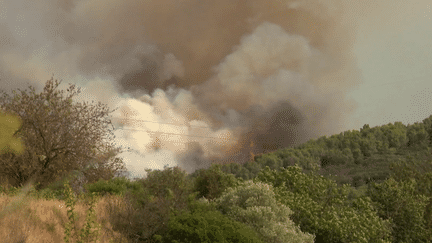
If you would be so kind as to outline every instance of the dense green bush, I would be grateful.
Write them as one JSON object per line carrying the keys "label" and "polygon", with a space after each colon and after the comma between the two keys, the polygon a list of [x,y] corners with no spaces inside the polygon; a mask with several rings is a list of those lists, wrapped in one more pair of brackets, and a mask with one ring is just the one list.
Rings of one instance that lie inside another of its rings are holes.
{"label": "dense green bush", "polygon": [[108,181],[107,181],[103,179],[99,179],[98,181],[94,183],[88,184],[84,186],[88,193],[90,193],[94,192],[99,194],[103,196],[104,195],[108,194],[121,196],[122,195],[127,191],[135,191],[144,190],[138,182],[132,182],[127,179],[124,177],[117,177],[113,179]]}
{"label": "dense green bush", "polygon": [[221,165],[215,164],[210,167],[209,169],[205,170],[199,170],[196,174],[194,185],[194,191],[198,191],[198,198],[204,197],[210,200],[214,199],[220,196],[227,188],[237,186],[243,179],[236,179],[233,174],[229,174],[225,173],[221,170]]}
{"label": "dense green bush", "polygon": [[245,163],[244,166],[249,172],[249,177],[246,179],[244,180],[248,180],[254,178],[259,172],[262,168],[260,164],[259,164],[255,161],[249,161]]}
{"label": "dense green bush", "polygon": [[228,163],[230,164],[225,164],[221,166],[221,170],[226,173],[228,174],[232,174],[239,178],[241,178],[245,180],[247,180],[252,177],[251,172],[245,167],[237,163]]}
{"label": "dense green bush", "polygon": [[246,181],[240,186],[233,188],[229,188],[223,193],[221,197],[214,200],[216,206],[219,211],[233,219],[249,226],[255,230],[265,242],[273,243],[282,242],[314,242],[314,236],[310,234],[302,232],[299,227],[292,222],[290,218],[292,212],[287,206],[283,205],[276,200],[272,187],[267,184],[259,182],[255,183],[251,181]]}
{"label": "dense green bush", "polygon": [[352,190],[348,184],[339,188],[334,181],[315,174],[304,174],[299,166],[294,166],[280,171],[273,171],[266,167],[254,181],[261,181],[274,186],[275,195],[278,200],[294,211],[294,213],[291,218],[296,224],[300,225],[301,231],[316,235],[316,242],[389,242],[391,230],[389,222],[380,218],[379,217],[369,197],[356,197],[349,201],[348,196]]}
{"label": "dense green bush", "polygon": [[382,219],[391,219],[393,230],[393,242],[427,242],[429,236],[424,217],[427,203],[429,199],[428,197],[416,193],[417,181],[412,178],[408,181],[398,182],[391,178],[380,184],[370,183],[366,194],[377,204],[379,214]]}
{"label": "dense green bush", "polygon": [[424,146],[426,147],[429,143],[428,139],[429,137],[427,132],[423,123],[415,123],[407,127],[407,133],[408,141],[407,145],[411,147],[417,145]]}
{"label": "dense green bush", "polygon": [[272,169],[278,169],[281,167],[283,167],[283,163],[282,159],[278,157],[275,153],[270,153],[272,154],[265,154],[261,156],[261,157],[257,159],[257,163],[261,165],[262,168],[266,167],[264,166],[268,166]]}
{"label": "dense green bush", "polygon": [[[128,219],[127,221],[119,222],[118,225],[113,225],[113,230],[118,230],[129,239],[147,242],[157,233],[166,230],[168,221],[174,212],[182,212],[187,210],[188,197],[193,191],[193,182],[186,176],[186,172],[182,170],[178,167],[170,168],[165,167],[163,171],[158,170],[152,171],[147,169],[147,178],[136,181],[143,189],[139,191],[127,190],[124,196],[128,204],[131,205],[131,209],[123,215],[120,213],[116,217]],[[127,222],[127,226],[123,225]]]}
{"label": "dense green bush", "polygon": [[352,155],[351,151],[347,148],[345,148],[347,154],[348,149],[350,154],[351,152],[351,156],[345,154],[341,151],[336,149],[329,150],[325,152],[324,153],[321,157],[320,160],[321,164],[321,168],[323,168],[334,165],[343,165],[350,161],[352,161]]}
{"label": "dense green bush", "polygon": [[205,243],[210,243],[214,242],[221,243],[260,243],[262,242],[255,231],[247,226],[239,222],[233,220],[223,215],[218,211],[207,211],[197,210],[191,213],[185,212],[171,218],[168,224],[168,229],[164,234],[162,238],[162,242],[169,243],[175,242],[182,243],[200,242]]}

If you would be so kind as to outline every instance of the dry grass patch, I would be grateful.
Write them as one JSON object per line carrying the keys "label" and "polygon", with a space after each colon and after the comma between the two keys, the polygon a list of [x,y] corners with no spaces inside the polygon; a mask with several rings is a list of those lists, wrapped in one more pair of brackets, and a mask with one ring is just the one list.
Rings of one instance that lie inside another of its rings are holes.
{"label": "dry grass patch", "polygon": [[[0,239],[4,242],[10,242],[14,243],[23,242],[29,243],[36,242],[64,242],[65,232],[66,225],[69,221],[67,213],[67,206],[65,201],[57,200],[53,200],[37,199],[30,196],[17,195],[15,196],[9,196],[5,194],[0,194]],[[111,215],[116,215],[118,210],[125,208],[125,204],[121,197],[112,196],[99,197],[95,205],[96,215],[96,223],[100,225],[99,238],[98,242],[127,242],[125,238],[119,233],[113,230],[110,223]],[[75,221],[72,225],[76,229],[82,229],[85,227],[86,217],[89,207],[83,200],[78,200],[74,208],[77,217]],[[78,242],[74,237],[70,237],[70,242]]]}

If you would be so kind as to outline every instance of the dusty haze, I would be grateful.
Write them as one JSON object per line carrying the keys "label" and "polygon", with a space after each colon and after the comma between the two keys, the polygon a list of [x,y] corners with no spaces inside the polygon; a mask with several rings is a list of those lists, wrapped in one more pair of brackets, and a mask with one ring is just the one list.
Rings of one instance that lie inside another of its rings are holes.
{"label": "dusty haze", "polygon": [[256,154],[300,144],[310,139],[343,131],[346,120],[355,109],[355,103],[345,97],[347,93],[361,83],[362,78],[352,51],[356,33],[356,27],[363,13],[374,7],[354,1],[339,1],[309,0],[300,1],[238,0],[158,0],[136,1],[131,0],[47,1],[0,1],[0,63],[0,88],[7,90],[35,86],[39,91],[54,72],[54,78],[63,80],[62,88],[73,82],[84,89],[77,101],[97,100],[108,104],[110,108],[119,108],[113,116],[117,145],[134,149],[122,155],[131,173],[138,177],[145,175],[144,168],[160,169],[165,165],[178,165],[190,173],[199,168],[207,168],[212,163],[245,162],[251,158],[251,153]]}

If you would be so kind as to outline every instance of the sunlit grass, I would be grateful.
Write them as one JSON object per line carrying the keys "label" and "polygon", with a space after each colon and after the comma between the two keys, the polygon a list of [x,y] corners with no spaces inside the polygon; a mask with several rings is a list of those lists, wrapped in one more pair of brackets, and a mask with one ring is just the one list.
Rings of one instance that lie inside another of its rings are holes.
{"label": "sunlit grass", "polygon": [[119,233],[113,230],[110,221],[117,212],[124,205],[124,201],[119,197],[110,195],[102,197],[94,194],[88,195],[75,195],[72,191],[69,185],[65,183],[65,188],[63,192],[66,197],[64,201],[57,199],[55,195],[41,195],[30,186],[18,189],[11,188],[2,184],[3,188],[6,188],[6,192],[0,191],[0,239],[4,242],[24,242],[28,243],[35,242],[105,242],[128,242],[126,238]]}

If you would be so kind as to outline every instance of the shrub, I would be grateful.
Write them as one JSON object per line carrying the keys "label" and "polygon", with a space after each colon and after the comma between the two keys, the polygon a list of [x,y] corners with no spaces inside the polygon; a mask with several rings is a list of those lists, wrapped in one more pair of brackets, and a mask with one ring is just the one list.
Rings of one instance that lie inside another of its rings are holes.
{"label": "shrub", "polygon": [[126,191],[129,186],[130,189],[132,182],[129,182],[126,178],[122,177],[118,177],[111,180],[107,181],[103,179],[99,179],[97,182],[85,185],[86,190],[91,193],[93,192],[98,193],[100,193],[102,196],[107,194],[108,193],[112,195],[122,195]]}
{"label": "shrub", "polygon": [[371,183],[368,187],[367,194],[378,206],[378,211],[381,218],[388,219],[392,219],[392,222],[394,242],[427,242],[427,234],[428,232],[424,218],[426,208],[429,198],[424,195],[418,194],[416,193],[417,181],[412,178],[408,181],[395,181],[392,177],[379,184]]}
{"label": "shrub", "polygon": [[113,223],[113,229],[119,232],[126,237],[132,240],[144,241],[148,241],[156,234],[162,231],[166,230],[168,222],[173,211],[177,210],[182,211],[187,207],[187,197],[192,191],[192,184],[186,176],[186,172],[181,170],[178,166],[173,168],[166,168],[162,171],[157,170],[153,171],[147,170],[147,177],[142,180],[138,180],[130,185],[140,185],[135,189],[127,189],[123,196],[127,205],[131,205],[126,210],[120,211],[115,215],[113,215],[113,221],[117,218],[119,218],[116,223]]}
{"label": "shrub", "polygon": [[290,218],[301,227],[302,231],[316,235],[316,242],[388,242],[391,232],[390,223],[386,220],[381,219],[378,215],[369,197],[358,197],[353,200],[347,200],[350,190],[350,185],[345,185],[340,187],[333,181],[324,177],[314,173],[308,174],[303,173],[301,167],[294,166],[280,171],[272,171],[267,167],[263,169],[254,181],[259,181],[270,184],[274,187],[274,191],[277,199],[295,212]]}
{"label": "shrub", "polygon": [[314,236],[310,234],[301,232],[300,228],[291,221],[290,216],[293,212],[287,207],[277,202],[271,185],[259,182],[255,183],[251,181],[247,181],[242,185],[235,188],[229,188],[223,193],[221,197],[214,200],[218,210],[235,220],[245,224],[249,226],[255,230],[265,242],[314,242]]}
{"label": "shrub", "polygon": [[210,200],[219,197],[227,188],[236,186],[241,180],[235,178],[233,174],[228,174],[223,172],[220,165],[212,165],[209,169],[205,170],[203,169],[197,172],[197,175],[195,179],[194,187],[194,191],[199,192],[197,198],[205,197]]}
{"label": "shrub", "polygon": [[170,219],[168,226],[168,230],[162,238],[162,242],[168,243],[175,242],[181,243],[198,242],[208,243],[213,242],[238,243],[258,243],[262,242],[259,238],[256,232],[255,232],[249,227],[239,222],[230,219],[217,211],[198,211],[191,213],[183,212],[183,213]]}

